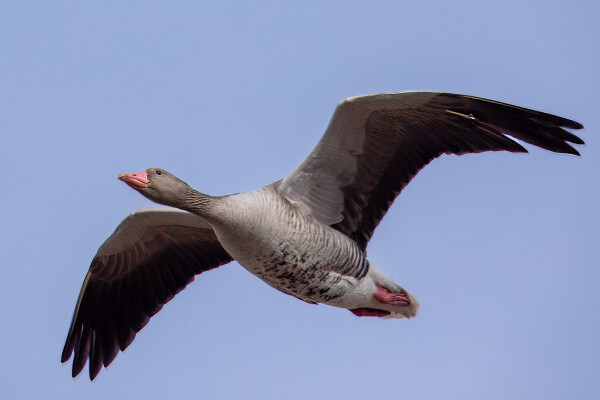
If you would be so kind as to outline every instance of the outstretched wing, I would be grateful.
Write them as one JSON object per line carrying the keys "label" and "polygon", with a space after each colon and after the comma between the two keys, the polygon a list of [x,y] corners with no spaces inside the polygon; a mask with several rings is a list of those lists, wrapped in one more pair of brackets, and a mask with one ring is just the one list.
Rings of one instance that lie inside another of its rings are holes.
{"label": "outstretched wing", "polygon": [[338,105],[328,128],[321,140],[305,160],[280,183],[279,190],[287,199],[296,204],[305,212],[351,237],[364,250],[375,229],[395,199],[415,175],[432,160],[443,154],[462,154],[504,150],[512,152],[527,152],[522,146],[506,135],[551,151],[578,155],[577,151],[566,142],[584,144],[583,140],[562,128],[581,129],[582,125],[574,121],[549,114],[494,101],[465,95],[430,92],[406,92],[378,94],[347,99]]}
{"label": "outstretched wing", "polygon": [[162,307],[193,280],[195,275],[232,261],[231,256],[223,249],[210,225],[196,215],[167,208],[139,210],[129,215],[99,249],[84,280],[61,358],[62,362],[66,362],[74,351],[72,372],[74,377],[80,373],[89,357],[89,377],[93,380],[103,366],[108,366],[116,356],[119,350],[124,350],[133,340],[135,336]]}

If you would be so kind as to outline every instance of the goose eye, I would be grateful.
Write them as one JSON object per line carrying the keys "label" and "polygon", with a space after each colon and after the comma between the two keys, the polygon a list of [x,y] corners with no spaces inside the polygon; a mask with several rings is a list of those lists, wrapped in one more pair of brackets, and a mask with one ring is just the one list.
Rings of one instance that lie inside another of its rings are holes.
{"label": "goose eye", "polygon": [[156,170],[156,174],[158,175],[162,175],[162,171],[158,170]]}

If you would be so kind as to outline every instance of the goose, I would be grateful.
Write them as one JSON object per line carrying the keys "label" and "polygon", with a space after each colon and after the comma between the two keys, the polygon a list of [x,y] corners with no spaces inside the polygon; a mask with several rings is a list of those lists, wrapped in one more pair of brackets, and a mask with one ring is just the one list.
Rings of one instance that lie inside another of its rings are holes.
{"label": "goose", "polygon": [[98,250],[84,279],[62,354],[63,364],[74,354],[72,376],[77,377],[89,359],[89,376],[91,380],[134,340],[136,335],[161,308],[199,274],[235,260],[250,272],[280,291],[311,304],[320,303],[349,310],[358,317],[412,318],[418,313],[418,302],[412,295],[368,260],[365,251],[373,232],[396,198],[416,174],[432,160],[444,154],[460,155],[488,151],[528,152],[516,139],[558,153],[580,155],[569,143],[583,145],[584,141],[565,129],[583,129],[580,123],[553,115],[478,97],[440,92],[401,92],[369,95],[346,99],[339,104],[323,137],[304,161],[283,179],[251,192],[215,197],[200,193],[164,169],[150,168],[138,173],[117,175],[119,179],[150,200],[170,207],[137,210],[125,218]]}

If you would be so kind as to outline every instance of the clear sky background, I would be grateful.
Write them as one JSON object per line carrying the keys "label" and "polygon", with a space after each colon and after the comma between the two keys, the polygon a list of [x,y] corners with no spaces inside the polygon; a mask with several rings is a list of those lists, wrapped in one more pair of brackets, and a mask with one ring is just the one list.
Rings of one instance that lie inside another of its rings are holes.
{"label": "clear sky background", "polygon": [[[600,165],[600,46],[598,1],[407,2],[397,1],[256,2],[142,1],[5,1],[0,3],[0,66],[1,266],[0,398],[118,399],[122,398],[293,399],[533,399],[599,399]],[[276,291],[234,263],[202,275],[153,318],[128,349],[91,383],[86,372],[73,381],[70,362],[61,366],[59,358],[83,278],[98,247],[129,212],[152,204],[116,179],[118,174],[162,166],[205,193],[219,195],[251,190],[282,178],[307,156],[324,131],[337,103],[345,98],[368,93],[406,90],[439,90],[477,95],[553,113],[584,123],[582,158],[533,149],[529,155],[495,153],[438,159],[420,173],[399,198],[378,229],[368,249],[370,259],[421,300],[420,316],[411,320],[359,319],[346,310],[306,304]]]}

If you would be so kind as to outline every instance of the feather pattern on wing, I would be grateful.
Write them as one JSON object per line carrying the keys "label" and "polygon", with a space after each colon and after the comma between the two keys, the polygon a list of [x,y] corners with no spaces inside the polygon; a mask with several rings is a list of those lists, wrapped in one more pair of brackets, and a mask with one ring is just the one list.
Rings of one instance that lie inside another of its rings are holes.
{"label": "feather pattern on wing", "polygon": [[124,220],[100,248],[93,260],[83,284],[62,355],[62,362],[66,362],[74,351],[73,372],[74,377],[80,373],[89,357],[89,372],[92,379],[97,375],[103,365],[108,366],[118,353],[129,346],[137,334],[163,306],[194,279],[195,275],[232,261],[230,255],[223,249],[210,225],[194,214],[166,208],[138,210]]}
{"label": "feather pattern on wing", "polygon": [[513,140],[509,136],[554,152],[578,154],[567,142],[583,144],[582,140],[563,128],[582,129],[582,125],[574,121],[549,114],[476,97],[447,93],[425,92],[405,92],[373,95],[347,99],[338,106],[324,136],[308,157],[280,183],[279,189],[282,194],[306,213],[353,238],[364,251],[375,229],[397,196],[416,174],[431,161],[443,154],[463,154],[491,151],[528,152],[525,148]]}

